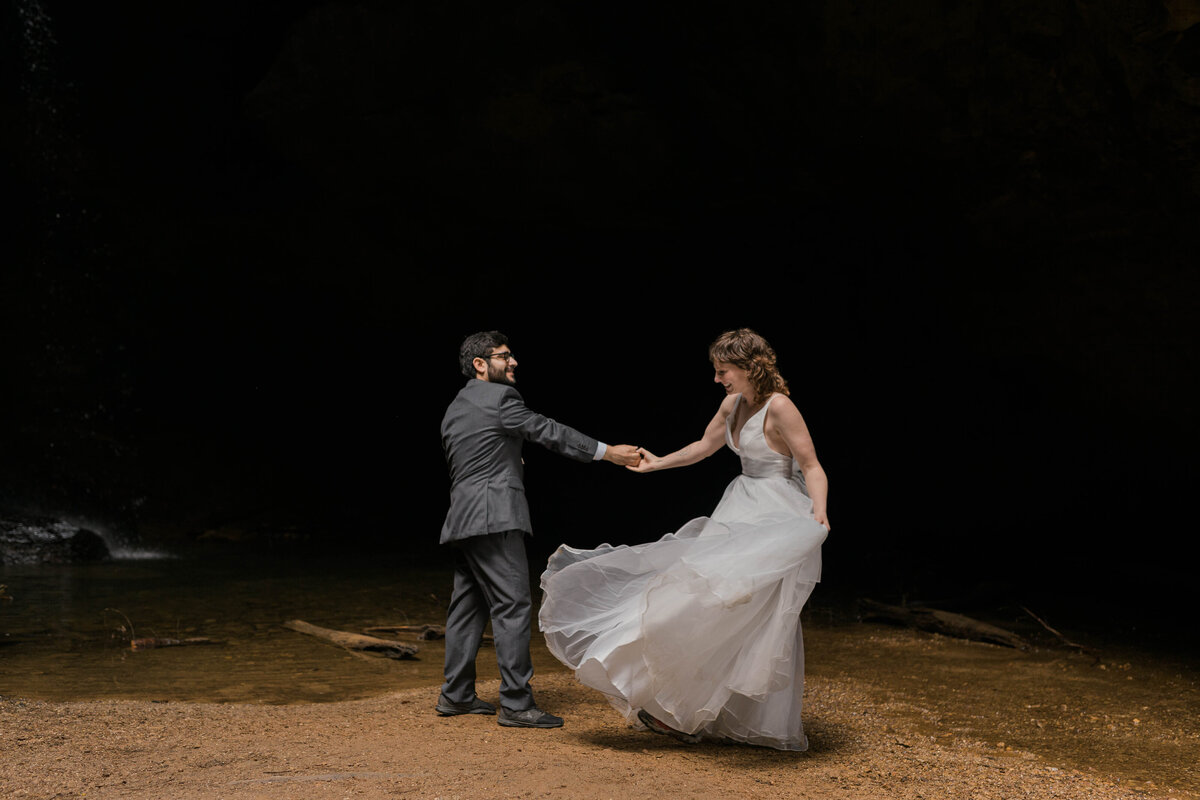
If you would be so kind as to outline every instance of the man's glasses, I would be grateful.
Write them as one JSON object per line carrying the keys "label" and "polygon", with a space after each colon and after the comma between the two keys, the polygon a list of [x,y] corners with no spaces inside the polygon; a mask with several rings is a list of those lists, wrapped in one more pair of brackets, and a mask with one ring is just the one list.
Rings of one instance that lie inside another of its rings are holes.
{"label": "man's glasses", "polygon": [[513,355],[511,351],[495,353],[487,355],[488,358],[498,358],[503,360],[508,361],[514,360]]}

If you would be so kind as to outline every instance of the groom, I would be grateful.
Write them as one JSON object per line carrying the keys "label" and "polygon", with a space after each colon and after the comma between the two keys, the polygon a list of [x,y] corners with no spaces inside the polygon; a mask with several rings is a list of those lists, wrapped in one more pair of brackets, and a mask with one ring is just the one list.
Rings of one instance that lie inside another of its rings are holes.
{"label": "groom", "polygon": [[605,460],[623,466],[635,465],[641,458],[633,445],[609,446],[529,409],[514,386],[516,362],[505,335],[493,330],[467,336],[460,348],[460,368],[468,380],[447,409],[441,424],[442,441],[450,475],[450,506],[441,533],[440,543],[450,545],[454,566],[454,583],[446,620],[445,682],[435,710],[441,715],[495,714],[497,708],[475,696],[475,660],[487,620],[491,620],[501,678],[499,724],[510,727],[552,728],[562,726],[563,719],[536,708],[530,683],[533,671],[529,648],[532,604],[524,538],[532,530],[524,492],[522,446],[526,439],[577,461]]}

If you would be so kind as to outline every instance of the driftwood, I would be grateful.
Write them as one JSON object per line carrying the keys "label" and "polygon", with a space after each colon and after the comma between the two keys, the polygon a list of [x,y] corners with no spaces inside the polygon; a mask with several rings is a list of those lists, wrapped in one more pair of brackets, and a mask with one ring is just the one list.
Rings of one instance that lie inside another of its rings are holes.
{"label": "driftwood", "polygon": [[922,607],[906,607],[889,605],[863,598],[859,603],[863,619],[877,619],[940,634],[1001,645],[1027,651],[1030,646],[1023,638],[1011,632],[957,613]]}
{"label": "driftwood", "polygon": [[128,616],[118,609],[106,607],[105,611],[118,614],[125,619],[126,625],[118,628],[119,633],[129,636],[130,650],[135,651],[182,646],[217,644],[221,642],[205,637],[174,638],[158,637],[136,637],[133,625]]}
{"label": "driftwood", "polygon": [[1061,633],[1052,627],[1040,617],[1022,605],[1022,610],[1032,617],[1039,623],[1049,632],[1056,636],[1065,646],[1075,649],[1082,653],[1093,657],[1099,660],[1100,657],[1098,651],[1085,645],[1079,644],[1068,639]]}
{"label": "driftwood", "polygon": [[201,637],[195,637],[180,639],[152,637],[130,639],[131,650],[135,651],[168,647],[194,645],[218,644],[217,640]]}
{"label": "driftwood", "polygon": [[[443,625],[425,624],[419,625],[393,625],[375,626],[363,629],[370,633],[412,634],[419,640],[424,641],[443,639],[445,635],[445,629]],[[486,645],[494,644],[492,634],[482,634],[481,644]]]}
{"label": "driftwood", "polygon": [[389,658],[400,659],[415,657],[419,649],[416,645],[364,635],[324,628],[299,620],[292,620],[284,623],[284,626],[292,630],[319,638],[350,650],[378,653]]}
{"label": "driftwood", "polygon": [[444,638],[445,634],[444,626],[428,624],[420,625],[389,625],[368,627],[363,629],[369,633],[415,634],[417,639],[424,641],[435,640]]}

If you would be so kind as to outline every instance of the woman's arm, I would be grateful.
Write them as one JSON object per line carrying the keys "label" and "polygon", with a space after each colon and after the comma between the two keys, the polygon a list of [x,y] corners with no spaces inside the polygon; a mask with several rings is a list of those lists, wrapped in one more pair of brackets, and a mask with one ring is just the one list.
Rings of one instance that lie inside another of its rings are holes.
{"label": "woman's arm", "polygon": [[707,426],[701,438],[672,453],[662,457],[657,457],[644,448],[638,448],[643,457],[640,463],[626,468],[638,472],[647,472],[691,465],[713,454],[725,444],[725,434],[726,420],[733,406],[736,397],[727,397],[722,403],[718,411]]}
{"label": "woman's arm", "polygon": [[817,457],[812,440],[803,417],[789,397],[778,395],[771,402],[765,431],[769,443],[773,441],[784,444],[795,460],[804,476],[806,488],[813,503],[813,513],[815,520],[830,530],[827,511],[828,479]]}

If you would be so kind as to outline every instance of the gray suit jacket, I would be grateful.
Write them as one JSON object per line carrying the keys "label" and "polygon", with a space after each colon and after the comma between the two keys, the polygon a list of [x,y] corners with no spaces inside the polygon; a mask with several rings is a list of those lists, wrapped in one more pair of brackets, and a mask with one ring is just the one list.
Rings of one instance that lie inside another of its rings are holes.
{"label": "gray suit jacket", "polygon": [[557,453],[579,461],[591,461],[596,453],[599,441],[528,409],[516,388],[505,384],[470,378],[448,407],[441,424],[442,443],[450,474],[450,506],[440,536],[441,543],[510,530],[531,531],[529,511],[524,490],[521,451],[524,440],[533,441]]}

